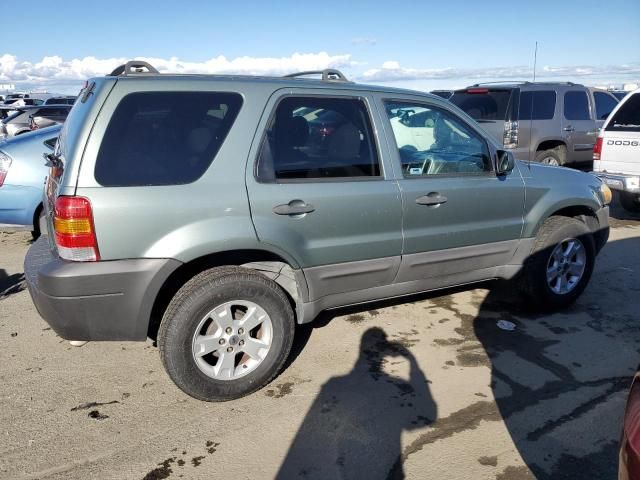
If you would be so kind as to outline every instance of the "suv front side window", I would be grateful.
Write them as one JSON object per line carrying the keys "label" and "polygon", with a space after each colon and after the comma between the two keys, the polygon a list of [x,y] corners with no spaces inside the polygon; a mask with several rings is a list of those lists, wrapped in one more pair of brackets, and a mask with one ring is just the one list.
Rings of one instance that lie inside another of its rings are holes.
{"label": "suv front side window", "polygon": [[567,91],[564,95],[564,117],[568,120],[590,120],[591,118],[589,107],[588,98],[585,91]]}
{"label": "suv front side window", "polygon": [[372,128],[366,105],[361,99],[351,98],[317,97],[301,97],[295,96],[286,98],[280,101],[270,122],[263,140],[257,162],[256,175],[262,181],[281,181],[305,179],[311,181],[336,178],[365,178],[380,177],[381,171]]}
{"label": "suv front side window", "polygon": [[442,109],[430,106],[403,102],[385,102],[385,107],[395,138],[405,178],[412,178],[436,175],[466,175],[481,174],[492,171],[489,150],[485,139],[460,119]]}

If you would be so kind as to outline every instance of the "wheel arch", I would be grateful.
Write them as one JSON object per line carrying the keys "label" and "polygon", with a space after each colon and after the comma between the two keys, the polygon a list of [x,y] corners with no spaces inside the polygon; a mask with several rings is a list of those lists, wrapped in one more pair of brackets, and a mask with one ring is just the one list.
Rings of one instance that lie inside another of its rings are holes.
{"label": "wheel arch", "polygon": [[307,285],[301,270],[278,254],[268,250],[256,249],[243,249],[218,252],[196,258],[182,264],[169,275],[156,294],[151,311],[147,332],[147,336],[155,340],[164,313],[171,300],[177,292],[185,283],[196,275],[211,268],[223,266],[240,266],[256,270],[277,283],[283,290],[287,296],[296,315],[297,322],[302,324],[302,303],[308,295]]}
{"label": "wheel arch", "polygon": [[574,218],[581,220],[587,225],[592,232],[597,232],[600,227],[596,211],[592,206],[584,204],[572,204],[570,205],[557,205],[551,208],[542,216],[535,226],[534,230],[531,232],[531,236],[535,236],[544,222],[548,219],[555,216]]}
{"label": "wheel arch", "polygon": [[536,152],[555,149],[561,147],[566,150],[567,146],[565,141],[560,138],[546,138],[539,142],[536,148]]}

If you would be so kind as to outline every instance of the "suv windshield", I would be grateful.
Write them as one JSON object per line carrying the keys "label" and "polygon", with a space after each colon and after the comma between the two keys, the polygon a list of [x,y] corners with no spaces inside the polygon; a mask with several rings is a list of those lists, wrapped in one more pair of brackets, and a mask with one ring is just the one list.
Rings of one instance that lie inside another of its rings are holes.
{"label": "suv windshield", "polygon": [[513,90],[511,89],[494,89],[490,90],[486,88],[471,88],[463,90],[456,91],[449,100],[464,111],[470,116],[476,120],[482,121],[505,120],[506,118]]}

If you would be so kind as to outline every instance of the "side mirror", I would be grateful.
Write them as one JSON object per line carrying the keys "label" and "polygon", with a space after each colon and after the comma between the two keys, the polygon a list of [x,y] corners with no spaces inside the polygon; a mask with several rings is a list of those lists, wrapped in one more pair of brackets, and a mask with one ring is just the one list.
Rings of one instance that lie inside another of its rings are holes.
{"label": "side mirror", "polygon": [[496,170],[496,174],[500,176],[505,175],[512,171],[515,167],[515,160],[512,152],[505,150],[498,150],[497,153]]}

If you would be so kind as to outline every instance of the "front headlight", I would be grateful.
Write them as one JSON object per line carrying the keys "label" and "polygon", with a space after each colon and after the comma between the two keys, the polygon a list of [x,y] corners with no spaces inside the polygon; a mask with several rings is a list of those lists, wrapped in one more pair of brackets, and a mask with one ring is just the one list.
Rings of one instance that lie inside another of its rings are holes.
{"label": "front headlight", "polygon": [[604,205],[609,205],[612,199],[612,192],[610,188],[604,183],[600,183],[600,190],[601,198],[603,202]]}

